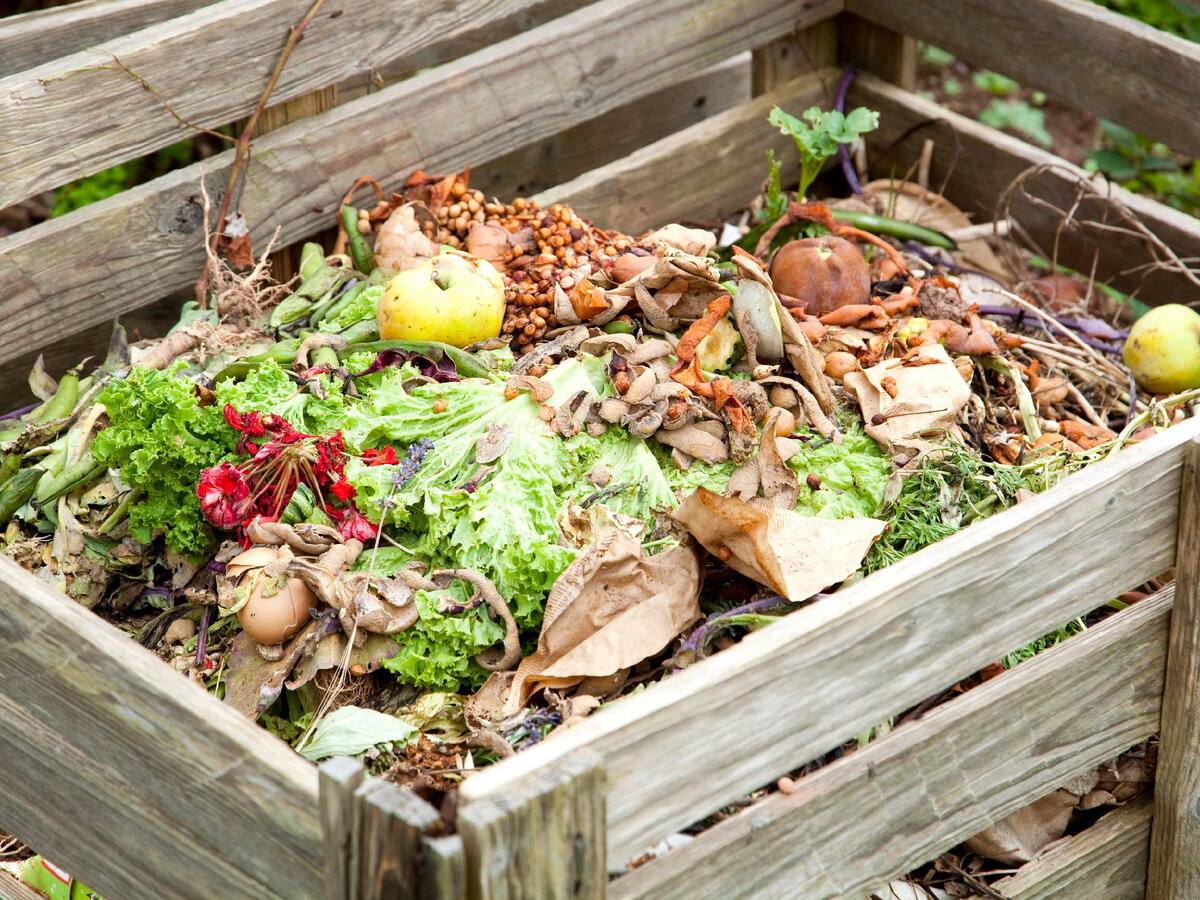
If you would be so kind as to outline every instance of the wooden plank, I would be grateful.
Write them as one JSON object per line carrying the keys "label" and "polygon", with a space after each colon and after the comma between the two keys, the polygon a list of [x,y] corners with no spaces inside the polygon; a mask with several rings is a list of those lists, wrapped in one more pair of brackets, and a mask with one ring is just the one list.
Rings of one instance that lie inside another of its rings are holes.
{"label": "wooden plank", "polygon": [[1180,514],[1176,567],[1177,601],[1172,617],[1158,765],[1156,773],[1155,810],[1148,881],[1147,900],[1171,900],[1175,898],[1200,896],[1200,440],[1191,444],[1185,462],[1180,498]]}
{"label": "wooden plank", "polygon": [[750,53],[741,53],[695,76],[626,104],[606,114],[565,130],[545,140],[472,167],[469,184],[486,195],[509,199],[515,196],[530,196],[613,161],[622,159],[640,148],[738,105],[750,98]]}
{"label": "wooden plank", "polygon": [[358,811],[354,844],[357,849],[357,872],[358,890],[355,900],[404,900],[417,897],[419,888],[419,856],[424,835],[429,834],[440,821],[435,809],[412,792],[380,779],[373,779],[360,787],[355,795]]}
{"label": "wooden plank", "polygon": [[0,822],[103,896],[172,898],[255,897],[294,900],[322,897],[322,836],[317,810],[317,771],[287,746],[186,679],[168,670],[158,658],[100,619],[36,579],[6,557],[0,560],[0,753],[5,776],[0,798]]}
{"label": "wooden plank", "polygon": [[212,2],[212,0],[83,0],[66,6],[38,10],[0,19],[0,76],[10,75],[97,44],[193,11]]}
{"label": "wooden plank", "polygon": [[837,21],[838,49],[839,58],[843,65],[856,65],[905,90],[916,90],[917,54],[916,40],[907,34],[909,29],[892,30],[847,12]]}
{"label": "wooden plank", "polygon": [[1154,798],[1148,794],[1106,814],[1084,831],[1053,846],[1037,859],[1021,867],[1016,874],[996,882],[992,887],[1010,900],[1144,900]]}
{"label": "wooden plank", "polygon": [[847,0],[848,11],[940,47],[975,64],[1012,76],[1025,87],[1040,89],[1060,101],[1154,137],[1187,156],[1200,156],[1200,123],[1194,114],[1195,99],[1200,93],[1200,46],[1082,0],[1027,0],[999,3],[989,0],[929,0],[900,4],[886,0]]}
{"label": "wooden plank", "polygon": [[325,900],[350,900],[350,887],[352,879],[358,877],[351,867],[352,842],[355,824],[356,807],[355,794],[365,778],[365,770],[362,764],[351,757],[335,757],[322,762],[319,767],[319,800],[324,849]]}
{"label": "wooden plank", "polygon": [[604,769],[598,757],[584,750],[511,780],[482,782],[476,776],[461,785],[457,825],[466,853],[470,900],[601,900],[606,896]]}
{"label": "wooden plank", "polygon": [[[302,19],[313,0],[224,0],[192,13],[51,61],[0,80],[0,207],[189,137],[194,130],[179,119],[212,129],[250,114],[277,63],[288,29]],[[434,8],[415,2],[376,3],[369,0],[344,0],[311,21],[271,94],[277,104],[367,73],[409,53],[474,32],[489,21],[529,11],[539,0],[467,0]],[[96,130],[93,112],[102,103],[106,113],[106,128]],[[236,74],[228,61],[237,59]]]}
{"label": "wooden plank", "polygon": [[[861,75],[850,88],[850,102],[880,111],[880,128],[867,136],[872,166],[880,177],[901,176],[918,160],[923,139],[930,138],[935,145],[930,183],[936,190],[945,182],[945,196],[980,221],[992,221],[1000,199],[1014,179],[1037,166],[1049,167],[1028,186],[1041,200],[1069,210],[1076,197],[1077,180],[1094,177],[1052,154],[892,86],[870,75]],[[1018,200],[1013,202],[1012,215],[1049,256],[1058,243],[1059,262],[1088,273],[1095,261],[1097,276],[1154,304],[1197,295],[1197,285],[1178,274],[1162,271],[1143,276],[1133,270],[1156,259],[1143,236],[1114,226],[1120,224],[1109,204],[1086,200],[1077,211],[1074,227],[1062,228],[1062,218],[1040,205]],[[1190,260],[1194,268],[1200,258],[1200,221],[1154,201],[1108,184],[1098,177],[1092,184],[1128,209],[1181,257]]]}
{"label": "wooden plank", "polygon": [[[416,167],[442,171],[481,162],[618,107],[675,80],[686,78],[754,45],[838,12],[842,0],[706,0],[662,0],[653,17],[645,17],[643,0],[606,0],[519,36],[259,139],[240,206],[260,248],[278,223],[286,245],[330,223],[343,190],[359,175],[370,174],[393,189]],[[212,190],[226,181],[232,150],[200,163],[0,241],[0,302],[9,340],[0,350],[0,362],[13,357],[19,347],[43,343],[46,321],[54,321],[64,335],[192,284],[202,265],[200,173]],[[530,54],[529,47],[555,47],[555,53]]]}
{"label": "wooden plank", "polygon": [[769,93],[659,141],[622,159],[591,171],[535,196],[540,203],[564,202],[600,224],[638,234],[664,223],[693,217],[716,218],[744,208],[762,186],[766,175],[766,150],[772,148],[783,165],[783,177],[795,179],[800,171],[793,142],[766,121],[772,105],[798,108],[820,102],[836,72],[827,70],[791,82]]}
{"label": "wooden plank", "polygon": [[620,700],[563,734],[484,771],[474,781],[515,779],[585,747],[602,756],[608,775],[609,862],[620,866],[671,831],[695,821],[894,714],[913,705],[1112,596],[1168,569],[1174,562],[1182,449],[1200,432],[1200,419],[1191,419],[1082,472],[1028,502],[983,521],[741,640],[738,644],[656,685],[654,690]]}
{"label": "wooden plank", "polygon": [[862,749],[798,780],[795,794],[774,793],[701,834],[695,841],[618,879],[610,888],[610,900],[753,897],[757,900],[836,900],[863,895],[941,853],[1153,734],[1158,724],[1172,593],[1170,589],[943,705]]}
{"label": "wooden plank", "polygon": [[45,895],[21,882],[6,872],[0,872],[0,900],[46,900]]}
{"label": "wooden plank", "polygon": [[422,844],[422,861],[420,887],[420,900],[462,900],[467,894],[466,858],[462,838],[458,835],[432,838],[424,837]]}
{"label": "wooden plank", "polygon": [[[830,19],[766,44],[753,52],[752,75],[752,92],[754,97],[772,90],[789,81],[816,73],[837,63],[837,37],[834,19]],[[823,105],[829,109],[834,105],[835,96],[832,87]]]}

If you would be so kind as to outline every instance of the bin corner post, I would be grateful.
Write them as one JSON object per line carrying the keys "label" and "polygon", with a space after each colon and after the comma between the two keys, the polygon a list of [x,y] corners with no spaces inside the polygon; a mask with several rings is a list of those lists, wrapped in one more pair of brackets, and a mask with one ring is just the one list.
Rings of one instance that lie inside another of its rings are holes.
{"label": "bin corner post", "polygon": [[432,806],[415,794],[392,783],[375,778],[367,781],[355,791],[356,820],[353,857],[357,863],[350,877],[357,889],[350,900],[407,900],[421,896],[426,838],[440,827],[440,816]]}
{"label": "bin corner post", "polygon": [[473,900],[604,900],[607,885],[606,802],[604,765],[597,754],[581,749],[539,768],[505,779],[496,778],[485,791],[467,793],[458,812],[458,828],[466,852],[468,895]]}
{"label": "bin corner post", "polygon": [[353,834],[355,817],[355,793],[364,780],[365,770],[358,761],[350,757],[334,757],[323,762],[318,766],[320,815],[324,837],[326,900],[351,900],[351,874],[355,869]]}
{"label": "bin corner post", "polygon": [[856,65],[873,73],[887,81],[909,91],[915,90],[918,56],[916,39],[892,30],[861,17],[848,12],[839,17],[837,30],[838,58],[842,65]]}
{"label": "bin corner post", "polygon": [[1194,439],[1187,448],[1182,475],[1176,559],[1176,590],[1169,641],[1161,722],[1161,739],[1155,789],[1155,800],[1146,900],[1167,900],[1200,896],[1200,439]]}

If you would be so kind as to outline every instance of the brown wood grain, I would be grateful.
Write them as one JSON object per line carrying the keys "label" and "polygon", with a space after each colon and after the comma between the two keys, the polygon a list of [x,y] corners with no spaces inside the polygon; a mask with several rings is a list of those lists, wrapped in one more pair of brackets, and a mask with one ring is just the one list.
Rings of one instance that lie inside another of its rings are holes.
{"label": "brown wood grain", "polygon": [[1180,515],[1176,565],[1177,601],[1172,617],[1155,794],[1155,809],[1146,900],[1172,900],[1176,898],[1200,896],[1200,440],[1191,443],[1186,456],[1180,498]]}
{"label": "brown wood grain", "polygon": [[45,895],[21,882],[6,872],[0,872],[0,900],[46,900]]}
{"label": "brown wood grain", "polygon": [[1021,867],[1017,873],[992,884],[993,888],[1010,900],[1145,900],[1145,895],[1151,824],[1154,803],[1152,795],[1147,794],[1106,814],[1083,831],[1049,848],[1035,860]]}
{"label": "brown wood grain", "polygon": [[838,73],[827,69],[784,84],[778,89],[628,155],[535,196],[542,203],[564,202],[599,223],[635,234],[681,219],[713,221],[742,209],[760,189],[766,177],[766,150],[773,149],[782,166],[784,180],[798,178],[799,166],[792,140],[768,123],[767,117],[774,104],[798,110],[831,96],[830,88]]}
{"label": "brown wood grain", "polygon": [[[1063,228],[1064,218],[1041,205],[1048,202],[1066,211],[1075,202],[1078,179],[1089,180],[1093,177],[1052,154],[863,73],[852,84],[848,102],[880,111],[880,128],[866,136],[871,168],[877,177],[902,177],[916,164],[925,138],[934,141],[930,186],[935,190],[943,189],[946,197],[980,222],[992,221],[1003,196],[1015,179],[1036,167],[1047,167],[1028,187],[1041,203],[1015,199],[1011,214],[1047,257],[1087,274],[1095,265],[1096,276],[1152,304],[1177,302],[1200,293],[1197,283],[1172,271],[1141,272],[1137,269],[1167,256],[1151,248],[1144,236],[1114,227],[1121,224],[1108,202],[1087,200],[1077,208],[1073,224]],[[1200,280],[1200,220],[1098,179],[1093,186],[1122,205],[1181,257],[1189,260]]]}
{"label": "brown wood grain", "polygon": [[213,0],[84,0],[67,5],[34,11],[0,19],[0,76],[10,75],[186,13],[206,5]]}
{"label": "brown wood grain", "polygon": [[[826,599],[798,611],[641,694],[618,701],[572,729],[476,776],[476,781],[514,779],[582,748],[602,755],[608,778],[607,818],[610,864],[622,865],[673,830],[693,822],[950,685],[1003,655],[1174,565],[1182,450],[1200,431],[1200,419],[1193,418],[1078,474],[1035,498],[974,525]],[[694,789],[701,772],[704,790]]]}
{"label": "brown wood grain", "polygon": [[467,876],[465,852],[462,839],[459,835],[440,837],[424,837],[422,843],[422,858],[419,891],[420,900],[463,900],[467,895]]}
{"label": "brown wood grain", "polygon": [[908,27],[893,30],[847,12],[837,20],[838,52],[841,64],[858,66],[901,88],[915,90],[918,57],[917,44]]}
{"label": "brown wood grain", "polygon": [[357,893],[353,894],[354,900],[396,900],[416,897],[419,889],[420,855],[424,836],[432,831],[438,822],[438,811],[410,791],[379,779],[372,779],[361,786],[355,794],[358,810],[354,842],[357,851],[356,868],[349,873],[358,883]]}
{"label": "brown wood grain", "polygon": [[696,840],[619,878],[609,889],[610,900],[697,900],[701,898],[752,897],[756,900],[837,900],[862,896],[943,852],[1153,734],[1158,725],[1172,589],[1165,592],[1037,656],[843,758],[797,780],[794,794],[774,793],[701,834]]}
{"label": "brown wood grain", "polygon": [[[266,136],[256,142],[240,207],[260,248],[278,224],[285,245],[328,225],[346,188],[358,175],[374,175],[388,188],[396,188],[417,166],[436,171],[478,163],[602,114],[804,24],[820,21],[841,9],[841,0],[705,0],[663,0],[648,19],[641,0],[605,0],[528,32]],[[0,350],[0,362],[10,359],[28,345],[40,343],[48,317],[63,336],[190,285],[198,274],[203,260],[201,173],[211,191],[226,181],[231,150],[121,194],[0,240],[0,311],[5,317],[8,341]],[[529,46],[555,46],[554,54],[530,54]],[[744,160],[723,160],[723,166],[744,166]]]}
{"label": "brown wood grain", "polygon": [[1200,120],[1194,115],[1196,99],[1200,94],[1200,46],[1089,2],[1077,0],[1023,0],[1009,3],[992,0],[923,0],[901,4],[889,0],[847,0],[848,11],[942,48],[979,66],[998,71],[1067,104],[1161,140],[1179,152],[1194,156],[1200,155]]}
{"label": "brown wood grain", "polygon": [[323,835],[324,861],[325,900],[352,900],[351,891],[352,878],[357,880],[357,874],[352,867],[353,840],[356,818],[358,811],[355,793],[362,784],[366,774],[363,765],[352,757],[334,757],[319,764],[319,801]]}
{"label": "brown wood grain", "polygon": [[317,806],[317,770],[280,741],[165,665],[121,632],[30,575],[6,557],[0,559],[0,749],[5,778],[0,795],[0,827],[15,833],[103,896],[171,898],[255,897],[294,900],[323,898],[321,826]]}
{"label": "brown wood grain", "polygon": [[474,900],[602,900],[606,895],[607,876],[605,846],[604,770],[598,757],[583,750],[510,781],[481,781],[475,776],[461,786],[458,825],[466,853],[469,895]]}

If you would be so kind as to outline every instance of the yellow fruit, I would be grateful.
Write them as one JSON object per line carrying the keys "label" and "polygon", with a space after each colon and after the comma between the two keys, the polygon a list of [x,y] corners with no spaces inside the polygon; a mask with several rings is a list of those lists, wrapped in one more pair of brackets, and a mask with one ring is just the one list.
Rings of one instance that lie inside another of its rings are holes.
{"label": "yellow fruit", "polygon": [[438,341],[460,347],[499,336],[502,327],[506,308],[503,278],[490,262],[464,254],[448,253],[430,259],[420,266],[399,273],[391,281],[378,303],[377,320],[381,339],[388,340]]}
{"label": "yellow fruit", "polygon": [[1200,387],[1200,314],[1188,307],[1178,304],[1167,304],[1151,310],[1135,323],[1124,346],[1123,357],[1140,387],[1154,393],[1175,393]]}
{"label": "yellow fruit", "polygon": [[730,364],[740,341],[740,336],[729,321],[729,315],[724,315],[713,328],[699,343],[696,348],[696,356],[702,370],[710,372],[719,372]]}

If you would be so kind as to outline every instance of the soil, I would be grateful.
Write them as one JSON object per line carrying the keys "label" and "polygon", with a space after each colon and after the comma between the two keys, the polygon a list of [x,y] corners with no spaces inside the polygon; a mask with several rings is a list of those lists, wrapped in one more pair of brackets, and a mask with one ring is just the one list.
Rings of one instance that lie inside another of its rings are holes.
{"label": "soil", "polygon": [[[952,111],[975,119],[998,96],[978,86],[972,76],[980,70],[958,59],[946,66],[938,67],[922,62],[918,69],[918,90],[931,94],[935,101]],[[1040,107],[1045,117],[1045,127],[1054,141],[1049,151],[1081,166],[1095,146],[1099,124],[1095,117],[1085,112],[1047,98]],[[1008,97],[1036,105],[1034,89],[1021,88]],[[952,95],[944,89],[948,79],[955,79],[962,90]],[[1012,129],[1004,129],[1007,133],[1031,143],[1028,136]]]}

